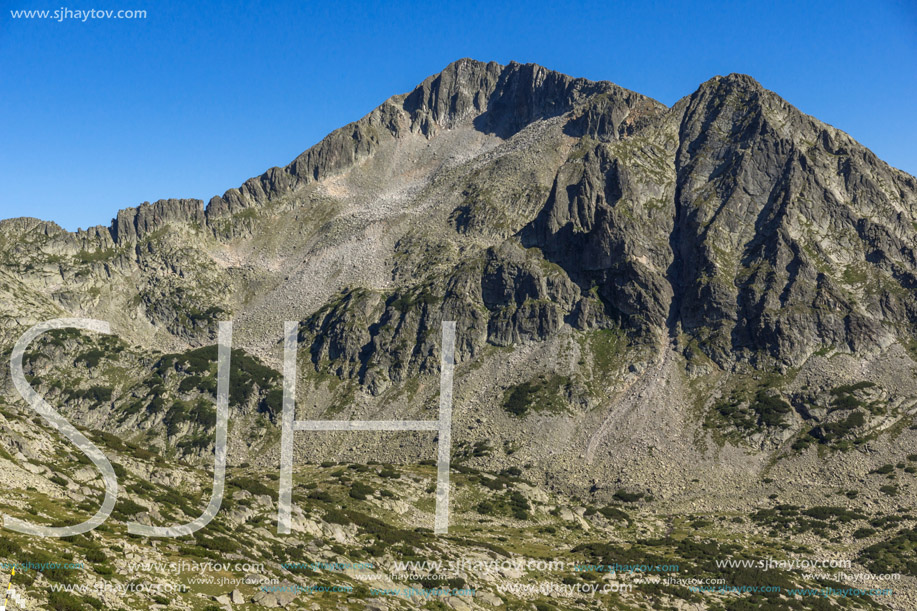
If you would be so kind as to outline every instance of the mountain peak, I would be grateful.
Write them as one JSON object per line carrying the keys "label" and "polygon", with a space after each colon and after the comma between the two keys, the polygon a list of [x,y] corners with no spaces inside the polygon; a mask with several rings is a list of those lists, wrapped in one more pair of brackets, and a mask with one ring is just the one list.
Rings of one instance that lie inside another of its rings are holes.
{"label": "mountain peak", "polygon": [[485,63],[465,58],[452,63],[441,72],[426,79],[404,99],[404,109],[420,119],[426,134],[433,124],[449,127],[463,121],[472,120],[477,129],[507,139],[532,122],[562,115],[596,96],[615,94],[626,104],[648,103],[662,107],[658,102],[607,81],[596,81],[568,76],[537,64],[512,61],[505,66],[494,62]]}
{"label": "mountain peak", "polygon": [[730,73],[724,76],[718,75],[708,80],[707,83],[722,83],[732,87],[763,90],[764,88],[757,80],[748,74],[740,73]]}
{"label": "mountain peak", "polygon": [[747,74],[737,73],[731,73],[726,75],[717,75],[700,84],[695,92],[684,98],[686,100],[709,100],[722,101],[730,97],[738,97],[747,100],[761,100],[767,95],[780,99],[777,95],[763,87],[757,80]]}

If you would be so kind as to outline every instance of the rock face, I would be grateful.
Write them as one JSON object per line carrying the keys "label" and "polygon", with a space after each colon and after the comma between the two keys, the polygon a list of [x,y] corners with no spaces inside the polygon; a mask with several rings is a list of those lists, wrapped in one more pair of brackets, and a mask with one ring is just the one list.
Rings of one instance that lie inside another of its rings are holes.
{"label": "rock face", "polygon": [[[439,370],[439,321],[457,321],[456,361],[485,368],[497,383],[479,386],[493,410],[505,388],[522,381],[504,365],[544,378],[527,389],[536,394],[555,387],[569,404],[599,404],[596,379],[627,379],[645,370],[671,377],[671,362],[688,371],[784,371],[802,366],[818,354],[876,355],[896,345],[910,349],[917,335],[917,180],[887,165],[844,133],[802,113],[746,75],[716,76],[670,108],[613,84],[573,78],[533,65],[484,63],[463,59],[327,137],[284,168],[275,167],[204,205],[199,200],[165,200],[119,212],[111,226],[69,234],[51,223],[21,218],[0,223],[0,328],[5,348],[36,320],[76,314],[109,320],[118,334],[142,346],[174,351],[214,342],[216,320],[236,320],[236,344],[278,366],[278,342],[284,320],[301,320],[303,377],[311,379],[317,411],[353,402],[364,409],[389,410],[383,400]],[[611,344],[596,349],[599,331],[622,335],[628,368],[614,374]],[[572,337],[580,344],[551,354],[552,372],[542,371],[536,352]],[[647,356],[672,348],[681,361]],[[594,399],[581,398],[587,386]]]}
{"label": "rock face", "polygon": [[204,212],[203,201],[191,199],[160,200],[152,204],[146,202],[138,207],[119,211],[117,217],[113,222],[111,229],[112,238],[115,243],[125,243],[134,242],[144,237],[148,234],[172,222],[186,222],[201,225],[204,220]]}

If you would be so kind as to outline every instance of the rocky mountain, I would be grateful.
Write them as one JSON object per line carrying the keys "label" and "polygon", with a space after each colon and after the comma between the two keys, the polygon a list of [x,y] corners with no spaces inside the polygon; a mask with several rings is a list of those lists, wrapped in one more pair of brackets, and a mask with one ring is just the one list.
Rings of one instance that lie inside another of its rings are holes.
{"label": "rocky mountain", "polygon": [[[464,58],[327,137],[285,167],[275,167],[212,200],[165,200],[120,211],[110,226],[70,233],[51,223],[23,217],[0,222],[0,347],[7,351],[26,328],[48,318],[80,316],[108,320],[116,339],[75,332],[48,335],[26,356],[27,374],[42,394],[81,425],[205,467],[211,462],[216,322],[235,322],[230,465],[274,469],[279,460],[278,416],[283,321],[300,321],[299,417],[435,418],[441,320],[457,321],[454,459],[478,469],[523,468],[540,487],[594,502],[649,497],[675,511],[712,511],[759,507],[764,476],[786,500],[812,500],[811,481],[842,488],[858,481],[865,491],[858,502],[882,505],[916,497],[910,482],[889,496],[868,475],[882,463],[898,463],[916,443],[917,379],[917,179],[889,166],[842,131],[806,115],[746,75],[716,76],[670,107],[611,83],[572,78],[535,65],[483,63]],[[408,463],[432,457],[431,433],[298,435],[297,462],[372,459]],[[21,407],[3,358],[6,404]],[[9,437],[8,450],[26,453],[30,445]]]}
{"label": "rocky mountain", "polygon": [[[496,306],[546,298],[555,304],[521,320],[545,319],[533,336],[544,340],[560,321],[578,330],[601,325],[599,311],[629,331],[686,336],[719,365],[768,357],[794,367],[826,345],[854,351],[884,347],[913,333],[913,251],[915,178],[887,166],[841,131],[806,116],[746,76],[715,77],[670,108],[611,84],[570,78],[534,65],[500,65],[461,60],[407,94],[393,97],[361,120],[336,131],[284,168],[274,168],[211,201],[167,200],[120,211],[111,226],[69,234],[48,223],[21,218],[2,223],[5,270],[62,311],[114,313],[110,304],[129,305],[123,334],[193,342],[207,326],[218,314],[271,316],[281,293],[306,302],[282,311],[304,319],[341,288],[403,290],[432,261],[438,266],[424,274],[445,288],[472,259],[487,259],[504,270],[514,247],[535,248],[542,259],[560,266],[564,279],[553,288],[501,286],[528,276],[517,269],[502,274],[506,280],[480,279],[481,289],[454,291],[486,307],[492,320]],[[494,339],[499,346],[527,334],[516,321]],[[126,284],[103,298],[91,290],[99,280]],[[360,259],[343,260],[346,248],[358,248]],[[12,307],[6,321],[29,312]],[[368,265],[377,266],[370,278],[359,277]],[[595,304],[585,296],[595,287]]]}

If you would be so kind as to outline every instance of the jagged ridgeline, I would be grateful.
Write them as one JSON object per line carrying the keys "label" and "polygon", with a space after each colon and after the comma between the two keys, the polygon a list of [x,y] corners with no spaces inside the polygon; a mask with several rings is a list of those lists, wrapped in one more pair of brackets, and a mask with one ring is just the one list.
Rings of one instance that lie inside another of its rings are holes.
{"label": "jagged ridgeline", "polygon": [[[434,417],[437,396],[441,321],[457,321],[456,438],[473,461],[529,463],[578,487],[613,478],[650,487],[720,460],[723,445],[763,451],[788,460],[885,442],[909,428],[915,389],[910,375],[917,346],[917,180],[887,165],[845,133],[805,115],[746,75],[715,77],[671,107],[609,83],[573,78],[532,65],[459,61],[322,140],[285,167],[276,167],[211,201],[164,200],[121,211],[111,225],[68,234],[52,223],[23,218],[0,223],[0,340],[8,350],[24,329],[41,320],[75,315],[108,320],[119,340],[54,334],[35,347],[30,372],[45,395],[67,406],[85,406],[84,425],[135,433],[168,450],[204,457],[212,428],[216,322],[231,319],[235,325],[232,381],[234,430],[265,462],[274,460],[283,320],[300,321],[299,404],[301,414],[365,418]],[[297,439],[303,448],[335,454],[359,447],[414,459],[424,455],[424,444],[330,435]],[[739,470],[761,467],[748,457],[732,460]],[[677,466],[667,473],[650,467],[658,461]],[[494,452],[473,454],[482,439]]]}

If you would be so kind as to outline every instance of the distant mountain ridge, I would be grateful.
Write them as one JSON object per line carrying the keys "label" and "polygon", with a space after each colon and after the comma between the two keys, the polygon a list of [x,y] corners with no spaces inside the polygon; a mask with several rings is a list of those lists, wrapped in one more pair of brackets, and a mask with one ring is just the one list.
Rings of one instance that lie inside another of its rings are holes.
{"label": "distant mountain ridge", "polygon": [[[132,239],[172,221],[198,223],[222,217],[321,179],[354,163],[362,156],[371,154],[378,139],[378,130],[383,129],[396,138],[405,130],[431,136],[439,129],[473,116],[481,128],[498,132],[505,138],[532,121],[562,114],[587,97],[612,92],[636,100],[654,108],[665,108],[660,103],[607,82],[595,82],[569,77],[533,64],[510,63],[506,68],[494,62],[484,63],[463,59],[450,64],[444,71],[425,80],[409,94],[396,95],[366,116],[335,131],[283,168],[274,167],[219,196],[214,196],[206,205],[198,199],[166,199],[120,210],[109,229],[114,242]],[[95,234],[99,227],[92,227],[86,231]]]}

